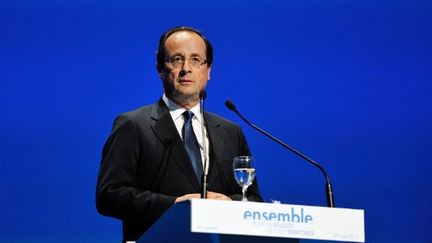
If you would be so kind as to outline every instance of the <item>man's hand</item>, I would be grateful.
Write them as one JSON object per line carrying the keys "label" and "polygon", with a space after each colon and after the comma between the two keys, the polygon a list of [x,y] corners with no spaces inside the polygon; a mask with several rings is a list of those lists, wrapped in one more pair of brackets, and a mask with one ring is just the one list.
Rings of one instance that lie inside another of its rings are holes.
{"label": "man's hand", "polygon": [[208,199],[219,200],[230,200],[232,199],[227,196],[223,194],[215,192],[208,191],[207,196]]}
{"label": "man's hand", "polygon": [[[208,191],[207,193],[207,197],[208,199],[219,200],[230,200],[232,199],[223,194],[215,192]],[[192,194],[187,194],[180,197],[176,198],[175,203],[177,203],[181,202],[195,198],[199,198],[202,196],[198,193],[194,193]]]}
{"label": "man's hand", "polygon": [[195,198],[199,198],[202,196],[198,193],[193,193],[195,194],[187,194],[180,197],[177,197],[175,201],[175,203],[177,203],[189,200]]}

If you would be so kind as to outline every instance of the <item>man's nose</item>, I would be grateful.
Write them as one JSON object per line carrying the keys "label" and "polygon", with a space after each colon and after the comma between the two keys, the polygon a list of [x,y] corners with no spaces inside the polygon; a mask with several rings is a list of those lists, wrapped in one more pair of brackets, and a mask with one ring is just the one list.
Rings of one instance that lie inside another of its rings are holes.
{"label": "man's nose", "polygon": [[191,65],[189,61],[187,60],[185,60],[183,64],[181,69],[181,73],[182,75],[186,75],[187,73],[191,72],[191,68],[190,64]]}

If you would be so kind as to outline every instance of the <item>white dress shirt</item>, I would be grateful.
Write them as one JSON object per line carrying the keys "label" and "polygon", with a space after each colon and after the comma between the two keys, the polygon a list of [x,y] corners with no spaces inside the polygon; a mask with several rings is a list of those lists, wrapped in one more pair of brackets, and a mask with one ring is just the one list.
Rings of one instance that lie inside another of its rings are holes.
{"label": "white dress shirt", "polygon": [[[207,175],[209,165],[209,151],[208,146],[209,142],[205,125],[204,128],[205,146],[203,143],[203,137],[201,123],[203,119],[201,115],[199,102],[198,104],[191,108],[190,110],[194,115],[192,118],[192,126],[200,148],[201,156],[203,167]],[[183,114],[187,109],[177,104],[171,100],[163,93],[163,100],[167,106],[172,119],[173,120],[179,134],[182,139],[182,130],[184,123],[184,119]],[[205,159],[206,157],[207,165],[205,169]]]}

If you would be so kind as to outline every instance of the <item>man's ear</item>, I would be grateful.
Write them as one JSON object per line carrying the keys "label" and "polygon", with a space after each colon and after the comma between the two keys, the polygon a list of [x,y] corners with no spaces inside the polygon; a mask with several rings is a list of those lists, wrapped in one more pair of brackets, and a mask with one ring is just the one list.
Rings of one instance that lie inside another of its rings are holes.
{"label": "man's ear", "polygon": [[208,75],[207,73],[208,77],[208,80],[210,80],[211,66],[208,68]]}
{"label": "man's ear", "polygon": [[158,72],[160,79],[163,80],[163,76],[162,67],[158,64],[156,64],[156,68]]}
{"label": "man's ear", "polygon": [[159,64],[157,62],[156,67],[156,68],[159,74],[161,74],[161,68]]}

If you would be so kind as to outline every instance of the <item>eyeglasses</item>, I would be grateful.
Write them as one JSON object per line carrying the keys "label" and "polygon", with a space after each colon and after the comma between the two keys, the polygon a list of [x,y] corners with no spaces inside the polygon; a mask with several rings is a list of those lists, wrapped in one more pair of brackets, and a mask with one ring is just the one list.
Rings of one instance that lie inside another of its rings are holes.
{"label": "eyeglasses", "polygon": [[170,58],[165,62],[172,64],[171,65],[175,68],[179,68],[183,67],[187,59],[189,65],[194,68],[199,68],[203,65],[207,63],[207,60],[203,60],[201,57],[197,56],[191,57],[186,59],[185,57],[181,56],[174,56]]}

